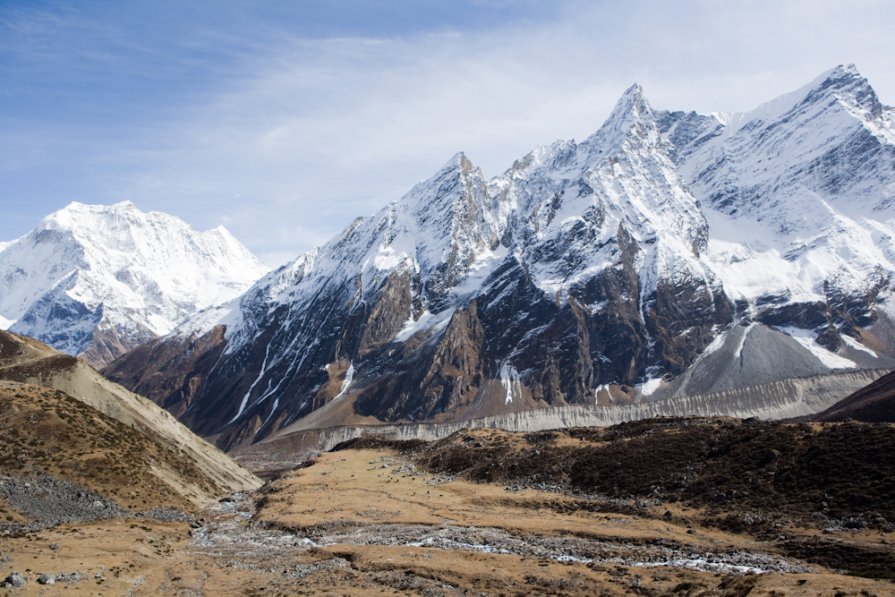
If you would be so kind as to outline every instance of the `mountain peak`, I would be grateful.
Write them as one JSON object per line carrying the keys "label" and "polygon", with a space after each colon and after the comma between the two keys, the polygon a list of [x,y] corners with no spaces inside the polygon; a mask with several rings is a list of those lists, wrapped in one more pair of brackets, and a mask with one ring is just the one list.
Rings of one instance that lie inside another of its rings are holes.
{"label": "mountain peak", "polygon": [[858,70],[854,64],[844,65],[841,64],[823,73],[813,80],[807,87],[809,90],[809,94],[827,90],[841,91],[856,88],[870,88],[869,82]]}
{"label": "mountain peak", "polygon": [[71,213],[101,213],[113,211],[140,211],[134,203],[130,200],[125,200],[111,204],[97,204],[85,203],[78,201],[72,201],[61,209],[54,213],[66,212]]}
{"label": "mountain peak", "polygon": [[645,97],[643,89],[640,84],[636,82],[626,89],[621,98],[631,97],[643,99]]}
{"label": "mountain peak", "polygon": [[476,168],[463,151],[458,151],[440,168],[438,172],[433,178],[436,178],[446,173],[454,172],[465,173]]}
{"label": "mountain peak", "polygon": [[868,113],[872,116],[878,116],[882,110],[882,105],[870,83],[858,70],[854,64],[839,65],[821,75],[809,85],[810,89],[803,102],[818,102],[829,101],[830,95],[842,105],[851,110],[856,110]]}
{"label": "mountain peak", "polygon": [[846,65],[841,64],[828,71],[829,74],[836,73],[841,75],[862,76],[854,63],[850,63]]}
{"label": "mountain peak", "polygon": [[76,201],[72,201],[64,207],[48,215],[42,221],[43,226],[49,228],[59,228],[67,230],[90,227],[95,221],[111,214],[122,214],[145,215],[132,201],[124,201],[109,205],[99,204],[89,204]]}
{"label": "mountain peak", "polygon": [[608,120],[609,121],[620,119],[641,118],[646,115],[652,115],[652,110],[647,100],[641,84],[635,83],[625,90],[613,109]]}
{"label": "mountain peak", "polygon": [[129,210],[133,209],[137,209],[136,205],[133,201],[129,200],[125,200],[112,204],[110,207],[114,209]]}
{"label": "mountain peak", "polygon": [[736,133],[748,123],[759,121],[770,123],[786,116],[793,110],[805,110],[825,111],[831,108],[835,110],[843,108],[854,115],[860,115],[862,121],[879,117],[882,113],[883,107],[869,82],[858,70],[854,64],[837,66],[824,72],[802,87],[761,104],[751,111],[735,113],[713,113],[714,117],[726,128],[728,135]]}
{"label": "mountain peak", "polygon": [[837,80],[864,79],[854,63],[848,64],[840,64],[826,71],[817,77],[814,82],[815,85],[822,81],[831,80]]}
{"label": "mountain peak", "polygon": [[472,180],[476,184],[484,184],[484,179],[480,170],[469,160],[464,152],[460,151],[454,154],[434,175],[414,186],[404,197],[401,202],[406,204],[417,205],[425,211],[429,209],[431,203],[445,197],[453,197],[459,188],[467,187]]}
{"label": "mountain peak", "polygon": [[641,86],[635,83],[624,92],[618,101],[607,119],[598,131],[581,144],[588,147],[592,153],[595,149],[600,153],[605,151],[612,152],[619,150],[626,140],[635,136],[637,145],[653,141],[658,142],[658,134],[656,126],[655,116]]}
{"label": "mountain peak", "polygon": [[[231,299],[243,291],[269,270],[223,228],[200,233],[178,218],[161,212],[142,213],[131,201],[107,205],[92,205],[74,202],[44,218],[34,230],[5,247],[0,258],[0,279],[7,283],[0,298],[0,321],[15,322],[13,331],[43,339],[68,352],[87,354],[95,364],[102,364],[129,348],[168,331],[196,310]],[[102,334],[93,332],[102,325]]]}
{"label": "mountain peak", "polygon": [[454,164],[460,164],[464,162],[469,160],[463,150],[457,152],[452,156],[448,162],[449,164],[453,163]]}

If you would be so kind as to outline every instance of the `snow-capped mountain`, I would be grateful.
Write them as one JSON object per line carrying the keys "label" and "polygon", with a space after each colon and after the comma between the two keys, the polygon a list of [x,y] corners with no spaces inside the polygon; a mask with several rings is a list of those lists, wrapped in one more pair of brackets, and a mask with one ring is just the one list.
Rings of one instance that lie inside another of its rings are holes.
{"label": "snow-capped mountain", "polygon": [[707,115],[653,110],[637,84],[626,91],[602,127],[583,142],[564,141],[536,149],[490,182],[460,153],[435,175],[374,216],[357,220],[329,243],[264,278],[240,298],[190,320],[172,334],[116,361],[106,372],[116,380],[167,405],[201,433],[227,445],[262,438],[286,427],[330,425],[367,420],[452,420],[563,404],[607,404],[718,391],[787,378],[822,374],[838,368],[892,366],[894,328],[890,320],[895,178],[895,119],[854,67],[838,67],[805,87],[746,114]]}
{"label": "snow-capped mountain", "polygon": [[0,245],[0,327],[43,340],[61,351],[82,356],[95,365],[103,365],[140,344],[171,331],[178,324],[201,309],[237,297],[268,270],[223,227],[199,233],[177,218],[160,212],[143,213],[128,201],[109,206],[74,203],[46,217],[36,228],[18,240]]}
{"label": "snow-capped mountain", "polygon": [[891,344],[868,329],[882,314],[877,304],[891,290],[895,259],[895,110],[883,105],[866,79],[853,66],[838,66],[801,89],[765,104],[750,113],[702,115],[665,112],[661,117],[663,133],[677,145],[676,157],[680,170],[701,202],[712,233],[705,260],[721,279],[727,294],[762,322],[795,328],[789,334],[803,341],[807,336],[834,352],[890,350]]}
{"label": "snow-capped mountain", "polygon": [[[681,171],[705,205],[717,250],[712,251],[714,268],[724,274],[725,284],[737,297],[753,300],[770,293],[787,294],[790,301],[824,300],[823,280],[850,294],[882,283],[893,268],[891,224],[895,194],[895,110],[883,106],[866,80],[852,67],[837,67],[801,90],[786,95],[747,114],[717,115],[704,119],[714,123],[699,138],[678,137]],[[742,273],[759,265],[766,272],[779,275],[752,285]],[[738,243],[745,251],[723,246],[724,241]],[[665,125],[675,128],[675,115],[667,115]]]}

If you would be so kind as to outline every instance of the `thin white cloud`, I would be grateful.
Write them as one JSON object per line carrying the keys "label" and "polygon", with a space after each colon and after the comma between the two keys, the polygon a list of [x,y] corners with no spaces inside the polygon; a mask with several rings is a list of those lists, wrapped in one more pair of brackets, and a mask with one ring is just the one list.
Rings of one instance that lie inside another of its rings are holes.
{"label": "thin white cloud", "polygon": [[893,3],[877,0],[858,0],[850,3],[815,1],[690,1],[684,2],[565,2],[552,19],[514,22],[488,30],[446,31],[394,38],[350,37],[327,39],[294,38],[281,30],[245,46],[227,76],[181,109],[178,117],[165,119],[106,158],[105,183],[109,196],[134,199],[142,207],[167,210],[203,227],[224,222],[242,240],[271,263],[325,241],[356,216],[372,213],[436,170],[454,152],[462,150],[489,175],[495,175],[536,145],[562,138],[582,138],[598,128],[623,90],[635,81],[642,84],[653,105],[662,108],[741,111],[800,86],[838,63],[855,62],[889,104],[895,99],[895,77],[890,64],[895,48],[888,25],[895,21]]}

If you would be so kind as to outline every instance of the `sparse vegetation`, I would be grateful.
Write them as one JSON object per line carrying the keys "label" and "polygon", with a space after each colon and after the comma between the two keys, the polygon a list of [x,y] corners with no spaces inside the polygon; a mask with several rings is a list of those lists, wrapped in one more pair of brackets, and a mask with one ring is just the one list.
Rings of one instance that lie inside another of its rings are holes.
{"label": "sparse vegetation", "polygon": [[[776,542],[784,554],[867,577],[895,579],[895,549],[817,533],[834,531],[853,532],[870,531],[886,535],[895,531],[895,459],[890,455],[895,444],[895,425],[851,423],[835,424],[799,424],[726,419],[658,419],[624,424],[604,429],[592,428],[522,434],[493,430],[467,430],[433,443],[383,441],[371,438],[348,442],[345,447],[378,447],[402,450],[431,473],[454,476],[481,483],[499,483],[515,487],[545,488],[581,499],[539,505],[554,511],[644,513],[644,506],[662,510],[672,505],[698,512],[698,524]],[[671,521],[676,516],[666,509],[664,518]]]}
{"label": "sparse vegetation", "polygon": [[474,481],[519,482],[557,486],[580,493],[599,494],[614,498],[648,498],[708,508],[708,512],[735,512],[775,513],[798,519],[801,524],[818,525],[859,520],[867,528],[895,530],[895,460],[890,455],[895,442],[895,426],[859,424],[818,425],[714,419],[669,419],[628,423],[605,429],[578,429],[526,435],[495,431],[465,431],[422,448],[416,447],[417,461],[431,471],[463,476]]}
{"label": "sparse vegetation", "polygon": [[153,470],[159,467],[170,470],[209,489],[214,485],[192,462],[116,420],[106,416],[64,393],[8,381],[0,383],[0,464],[4,475],[24,476],[43,473],[71,481],[109,497],[124,507],[142,508],[147,505],[191,509],[196,507],[171,486],[156,477]]}

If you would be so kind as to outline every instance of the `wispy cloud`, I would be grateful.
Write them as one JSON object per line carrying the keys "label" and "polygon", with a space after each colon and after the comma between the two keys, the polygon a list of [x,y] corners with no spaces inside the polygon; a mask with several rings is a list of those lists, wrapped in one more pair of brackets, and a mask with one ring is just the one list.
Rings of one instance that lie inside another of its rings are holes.
{"label": "wispy cloud", "polygon": [[[201,22],[176,34],[175,54],[152,58],[153,36],[140,36],[139,46],[121,59],[139,69],[181,69],[176,81],[187,81],[193,72],[197,81],[185,91],[162,78],[157,108],[140,112],[124,129],[119,118],[95,129],[105,143],[91,152],[88,176],[99,199],[131,198],[143,207],[170,211],[201,227],[223,223],[252,248],[272,262],[324,241],[357,215],[371,213],[437,169],[453,152],[463,149],[488,175],[496,174],[534,146],[561,138],[582,138],[597,129],[622,91],[637,80],[657,107],[709,110],[743,110],[801,85],[839,62],[856,62],[886,100],[895,99],[895,79],[889,58],[895,48],[886,24],[895,21],[891,2],[863,0],[851,3],[692,0],[687,2],[567,2],[550,4],[522,2],[482,3],[482,19],[476,20],[476,2],[464,4],[467,14],[417,27],[412,22],[371,30],[370,26],[342,27],[327,20],[326,35],[295,22]],[[122,130],[119,140],[108,140],[109,130]]]}

